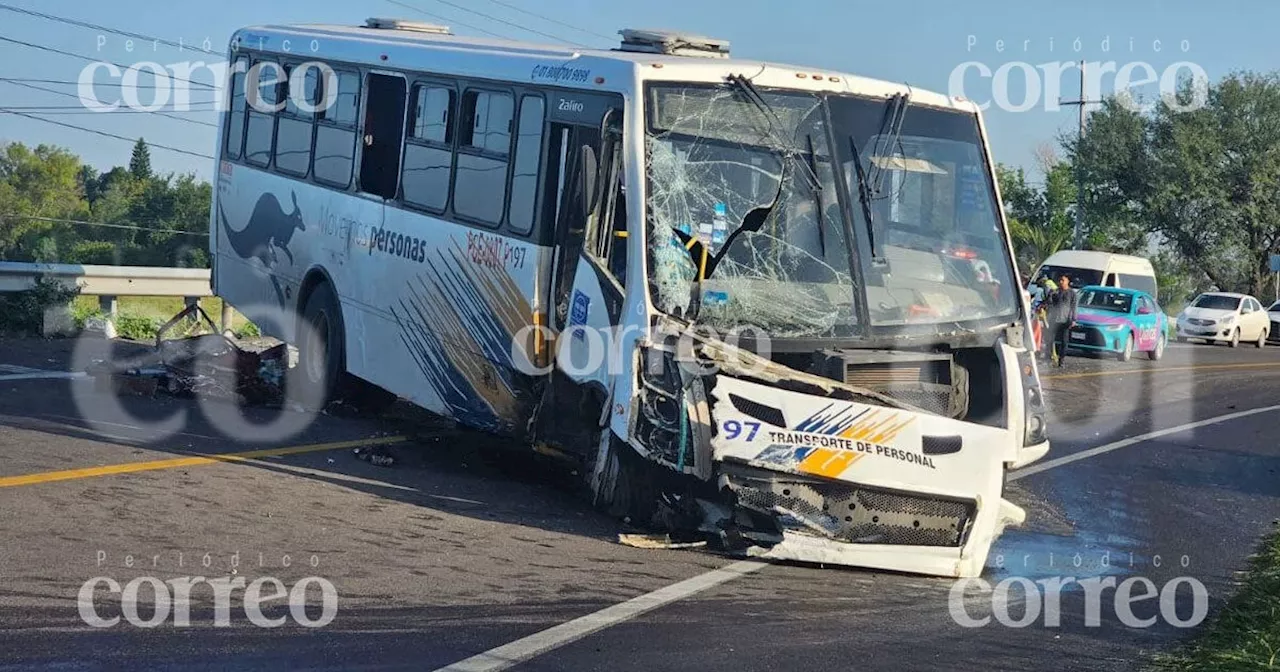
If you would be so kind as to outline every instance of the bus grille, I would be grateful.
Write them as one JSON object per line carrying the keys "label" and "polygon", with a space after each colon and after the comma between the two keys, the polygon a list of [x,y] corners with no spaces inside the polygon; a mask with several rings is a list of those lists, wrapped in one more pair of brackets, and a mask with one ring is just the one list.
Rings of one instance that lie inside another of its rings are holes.
{"label": "bus grille", "polygon": [[729,475],[730,486],[736,494],[740,505],[760,512],[778,515],[783,526],[797,531],[815,533],[848,543],[948,547],[962,546],[977,510],[974,503],[893,492],[843,483],[828,483],[793,477],[777,476],[745,468],[734,468]]}

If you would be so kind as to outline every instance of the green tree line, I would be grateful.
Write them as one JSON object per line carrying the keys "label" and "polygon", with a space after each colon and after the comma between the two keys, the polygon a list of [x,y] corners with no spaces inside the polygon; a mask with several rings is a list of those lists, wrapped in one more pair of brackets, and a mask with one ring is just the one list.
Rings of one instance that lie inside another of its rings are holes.
{"label": "green tree line", "polygon": [[155,174],[151,168],[149,148],[142,138],[136,143],[127,166],[117,166],[101,174],[66,149],[43,144],[33,148],[20,143],[0,144],[0,260],[93,264],[191,267],[208,267],[208,227],[212,193],[211,185],[190,174]]}
{"label": "green tree line", "polygon": [[1053,251],[1072,248],[1078,179],[1083,188],[1083,247],[1145,256],[1153,260],[1162,289],[1162,303],[1177,304],[1206,289],[1247,292],[1266,299],[1273,294],[1269,257],[1280,252],[1280,73],[1237,72],[1209,85],[1202,105],[1193,105],[1195,90],[1185,81],[1175,100],[1162,100],[1144,108],[1125,97],[1111,97],[1088,115],[1085,136],[1065,135],[1058,140],[1064,157],[1043,162],[1044,184],[1030,184],[1023,170],[1000,165],[997,171],[1020,267],[1025,275]]}

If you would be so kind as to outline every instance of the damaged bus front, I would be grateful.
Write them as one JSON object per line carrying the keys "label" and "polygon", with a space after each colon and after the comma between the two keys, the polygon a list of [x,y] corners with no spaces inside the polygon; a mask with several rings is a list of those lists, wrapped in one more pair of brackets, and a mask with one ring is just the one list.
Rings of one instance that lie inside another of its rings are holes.
{"label": "damaged bus front", "polygon": [[952,576],[980,574],[991,544],[1006,525],[1022,523],[1025,512],[1002,497],[1007,470],[1036,461],[1048,451],[1038,371],[1028,348],[1027,319],[978,110],[933,94],[868,95],[758,87],[740,76],[720,84],[648,81],[643,91],[644,254],[650,314],[629,381],[614,386],[614,409],[626,416],[625,431],[606,432],[594,480],[597,498],[670,529],[708,533],[748,555]]}

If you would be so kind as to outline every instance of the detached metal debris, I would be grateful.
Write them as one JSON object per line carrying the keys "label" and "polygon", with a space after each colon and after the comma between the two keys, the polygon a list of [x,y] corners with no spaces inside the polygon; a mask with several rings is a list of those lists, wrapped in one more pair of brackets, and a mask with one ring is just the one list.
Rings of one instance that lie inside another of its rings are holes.
{"label": "detached metal debris", "polygon": [[[86,371],[101,389],[110,389],[117,393],[128,393],[152,396],[160,391],[179,397],[219,397],[246,405],[281,406],[285,403],[284,379],[289,366],[289,350],[284,343],[259,351],[250,350],[232,338],[221,333],[210,317],[197,305],[190,305],[158,330],[153,352],[122,364],[108,360],[96,360]],[[198,314],[210,326],[214,333],[176,339],[165,340],[164,335],[176,325]]]}

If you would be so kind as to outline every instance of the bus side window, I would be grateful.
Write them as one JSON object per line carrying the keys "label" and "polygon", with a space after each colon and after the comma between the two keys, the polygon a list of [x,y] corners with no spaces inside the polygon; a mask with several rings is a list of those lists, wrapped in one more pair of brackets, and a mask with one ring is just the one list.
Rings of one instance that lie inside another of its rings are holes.
{"label": "bus side window", "polygon": [[[350,72],[336,72],[321,83],[321,108],[317,123],[315,146],[312,173],[317,182],[346,190],[350,185],[354,162],[358,109],[361,81],[359,76]],[[334,104],[325,107],[331,99]]]}
{"label": "bus side window", "polygon": [[[275,152],[276,169],[284,174],[305,178],[310,170],[314,129],[314,112],[308,112],[298,106],[299,102],[313,108],[318,104],[319,82],[319,70],[314,67],[307,67],[301,79],[295,77],[296,66],[285,66],[289,93],[286,99],[286,104],[279,117]],[[295,83],[301,86],[301,90],[295,90]]]}
{"label": "bus side window", "polygon": [[280,100],[287,81],[282,67],[274,61],[256,61],[253,67],[256,77],[249,76],[249,84],[253,84],[256,78],[258,85],[247,91],[249,109],[244,151],[245,160],[252,165],[266,168],[271,164],[274,148],[277,117],[273,110]]}
{"label": "bus side window", "polygon": [[1118,287],[1116,275],[1112,273],[1107,273],[1105,283],[1104,281],[1105,286],[1114,287]]}
{"label": "bus side window", "polygon": [[545,103],[540,95],[524,95],[521,102],[510,190],[510,205],[508,219],[513,232],[524,235],[529,234],[533,227],[537,193],[538,171],[541,153],[545,112]]}
{"label": "bus side window", "polygon": [[452,87],[432,84],[418,84],[414,87],[410,107],[410,126],[407,135],[402,181],[403,198],[406,202],[438,213],[444,211],[447,205],[454,158],[452,146],[454,135],[454,121],[456,105],[456,93]]}
{"label": "bus side window", "polygon": [[494,226],[501,224],[507,193],[507,166],[510,152],[514,104],[512,94],[489,91],[470,90],[464,93],[460,118],[458,152],[453,193],[454,211],[460,216]]}
{"label": "bus side window", "polygon": [[231,103],[228,118],[226,124],[226,156],[231,159],[239,159],[242,154],[244,139],[245,121],[247,105],[246,100],[245,84],[247,65],[247,59],[239,59],[234,67],[231,85]]}

